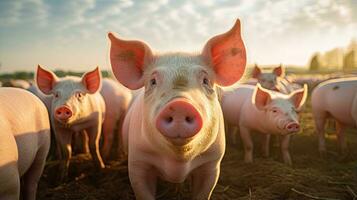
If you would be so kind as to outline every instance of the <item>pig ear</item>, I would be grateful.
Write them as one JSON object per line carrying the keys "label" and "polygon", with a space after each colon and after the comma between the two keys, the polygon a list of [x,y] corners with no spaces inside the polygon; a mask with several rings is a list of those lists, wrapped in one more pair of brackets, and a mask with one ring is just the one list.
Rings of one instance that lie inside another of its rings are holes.
{"label": "pig ear", "polygon": [[93,94],[94,93],[98,91],[101,85],[101,74],[98,66],[95,70],[85,73],[82,77],[82,82],[85,87],[89,93]]}
{"label": "pig ear", "polygon": [[295,91],[290,94],[290,99],[294,105],[296,109],[297,110],[301,110],[301,109],[305,102],[307,98],[308,89],[307,84],[304,84],[304,87],[301,89]]}
{"label": "pig ear", "polygon": [[260,110],[264,110],[266,105],[270,102],[271,98],[269,91],[261,87],[261,86],[258,82],[257,85],[253,94],[252,99],[253,104]]}
{"label": "pig ear", "polygon": [[232,29],[225,33],[214,37],[209,40],[206,44],[203,50],[202,54],[204,58],[208,62],[215,72],[216,76],[216,84],[223,86],[228,86],[233,84],[237,82],[241,78],[244,73],[245,68],[246,64],[246,52],[245,47],[243,41],[241,37],[241,31],[240,22],[238,19]]}
{"label": "pig ear", "polygon": [[113,33],[109,33],[108,36],[111,42],[110,55],[110,60],[113,72],[117,80],[125,86],[133,90],[141,88],[144,84],[143,75],[144,66],[153,59],[152,53],[148,45],[140,41],[129,41],[120,39],[116,37]]}
{"label": "pig ear", "polygon": [[257,64],[255,64],[255,65],[252,72],[252,78],[253,78],[257,79],[261,73],[261,71]]}
{"label": "pig ear", "polygon": [[278,67],[274,68],[273,73],[278,77],[284,77],[285,75],[285,68],[280,64]]}
{"label": "pig ear", "polygon": [[55,86],[58,79],[56,75],[53,72],[49,71],[46,70],[39,65],[37,67],[36,79],[36,83],[41,92],[47,95],[51,94],[54,87]]}

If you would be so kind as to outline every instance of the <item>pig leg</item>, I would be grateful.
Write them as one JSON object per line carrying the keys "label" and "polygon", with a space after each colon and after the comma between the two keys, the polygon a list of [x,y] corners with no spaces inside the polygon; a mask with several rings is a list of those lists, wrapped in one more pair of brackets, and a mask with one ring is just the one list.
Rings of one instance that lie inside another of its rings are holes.
{"label": "pig leg", "polygon": [[236,128],[237,130],[236,126],[233,125],[228,123],[229,122],[225,122],[225,130],[227,138],[229,138],[230,145],[231,144],[235,145],[237,143],[236,132],[237,131]]}
{"label": "pig leg", "polygon": [[3,200],[15,200],[20,199],[20,176],[18,170],[17,163],[13,162],[0,167],[0,174],[2,178],[2,180],[0,180],[1,185],[0,190],[0,199]]}
{"label": "pig leg", "polygon": [[72,156],[72,149],[71,144],[72,136],[73,132],[70,131],[65,129],[60,128],[55,130],[56,132],[55,136],[58,143],[58,146],[60,154],[60,160],[61,160],[59,168],[60,173],[59,177],[59,181],[62,182],[68,177],[68,170],[70,162],[70,160]]}
{"label": "pig leg", "polygon": [[121,160],[126,157],[124,152],[125,152],[123,148],[123,144],[121,140],[122,140],[122,130],[125,117],[125,113],[122,113],[120,117],[119,117],[117,129],[116,135],[117,133],[117,155],[120,160]]}
{"label": "pig leg", "polygon": [[97,169],[101,169],[106,167],[105,166],[101,157],[99,149],[99,141],[101,133],[101,126],[99,125],[89,128],[85,130],[89,138],[89,147],[90,151],[94,164],[95,165]]}
{"label": "pig leg", "polygon": [[345,126],[341,123],[337,121],[336,120],[336,125],[337,137],[339,145],[340,154],[343,156],[345,156],[347,151],[345,150],[347,150],[347,146],[345,138],[344,129],[345,131]]}
{"label": "pig leg", "polygon": [[82,140],[82,151],[85,155],[86,154],[90,153],[89,147],[88,143],[89,145],[89,138],[86,132],[84,131],[81,132]]}
{"label": "pig leg", "polygon": [[114,134],[115,124],[116,124],[114,119],[106,119],[103,124],[103,146],[101,150],[101,154],[104,160],[108,160],[110,155],[110,152],[114,138]]}
{"label": "pig leg", "polygon": [[326,118],[325,114],[320,114],[315,116],[315,122],[317,134],[318,135],[319,147],[318,147],[320,154],[324,154],[325,151],[326,153],[325,136],[325,126]]}
{"label": "pig leg", "polygon": [[72,149],[74,154],[85,153],[83,154],[88,154],[89,152],[88,141],[88,137],[85,132],[86,131],[81,131],[73,134],[72,139]]}
{"label": "pig leg", "polygon": [[269,158],[270,148],[270,139],[271,135],[269,134],[264,134],[262,140],[262,148],[263,156],[267,158],[268,156]]}
{"label": "pig leg", "polygon": [[290,156],[289,149],[290,135],[284,135],[286,136],[282,136],[281,145],[281,150],[284,163],[288,165],[292,165],[291,157]]}
{"label": "pig leg", "polygon": [[250,131],[246,128],[242,126],[240,126],[240,133],[244,148],[244,161],[247,163],[252,163],[253,161],[253,143],[251,138]]}
{"label": "pig leg", "polygon": [[26,173],[23,178],[24,182],[23,187],[23,193],[24,199],[29,200],[34,200],[36,199],[36,195],[38,183],[42,174],[46,161],[47,152],[49,151],[49,145],[45,145],[40,148],[36,155],[35,159],[30,168]]}
{"label": "pig leg", "polygon": [[145,163],[139,162],[131,162],[129,161],[128,169],[129,177],[131,184],[137,200],[154,200],[155,198],[156,189],[157,181],[157,177],[155,171],[155,169],[151,166]]}
{"label": "pig leg", "polygon": [[192,192],[193,200],[206,200],[210,199],[212,193],[214,188],[217,183],[219,176],[220,172],[220,168],[216,161],[215,162],[209,163],[195,169],[192,173]]}

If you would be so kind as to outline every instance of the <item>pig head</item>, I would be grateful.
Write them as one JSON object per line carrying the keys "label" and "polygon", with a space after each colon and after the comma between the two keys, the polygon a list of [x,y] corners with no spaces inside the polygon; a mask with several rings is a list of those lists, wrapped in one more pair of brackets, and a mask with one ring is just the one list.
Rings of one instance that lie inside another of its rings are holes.
{"label": "pig head", "polygon": [[258,66],[256,63],[255,65],[252,72],[252,78],[254,78],[258,80],[258,83],[260,83],[262,87],[267,89],[274,90],[278,91],[279,89],[277,85],[278,85],[278,78],[284,77],[285,75],[285,69],[280,64],[279,66],[274,68],[272,72],[262,72],[262,71]]}
{"label": "pig head", "polygon": [[304,88],[295,91],[288,95],[273,91],[270,91],[261,87],[259,82],[252,96],[252,101],[256,108],[264,113],[264,118],[265,124],[269,125],[269,132],[284,135],[298,132],[300,130],[300,126],[298,118],[298,111],[300,111],[306,100],[307,96],[307,85],[304,85]]}

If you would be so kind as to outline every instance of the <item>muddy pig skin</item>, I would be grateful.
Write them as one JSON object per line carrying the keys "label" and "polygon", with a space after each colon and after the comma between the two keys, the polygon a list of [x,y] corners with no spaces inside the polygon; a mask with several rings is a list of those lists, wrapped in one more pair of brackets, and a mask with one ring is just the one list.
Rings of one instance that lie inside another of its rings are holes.
{"label": "muddy pig skin", "polygon": [[351,78],[343,78],[335,79],[327,81],[321,83],[313,90],[311,98],[313,116],[315,121],[316,129],[319,139],[319,148],[320,153],[326,153],[325,140],[325,123],[327,118],[331,118],[335,119],[336,123],[336,127],[338,142],[339,142],[340,152],[343,156],[346,152],[346,143],[345,138],[344,131],[346,127],[356,127],[357,123],[357,77]]}
{"label": "muddy pig skin", "polygon": [[101,134],[101,130],[105,112],[105,104],[103,99],[99,92],[101,84],[101,76],[98,66],[95,70],[85,73],[81,78],[68,76],[63,78],[59,78],[52,72],[44,69],[40,66],[38,66],[37,71],[36,81],[39,88],[44,94],[52,95],[51,111],[50,112],[52,128],[54,129],[57,145],[58,153],[61,159],[59,179],[61,182],[67,177],[68,169],[72,150],[71,145],[72,135],[75,133],[82,133],[88,136],[89,149],[95,166],[99,169],[104,167],[104,166],[99,149],[99,141]]}
{"label": "muddy pig skin", "polygon": [[[14,88],[0,88],[0,174],[0,200],[16,200],[20,198],[20,185],[23,199],[30,200],[35,200],[38,182],[43,171],[50,145],[50,124],[47,110],[44,104],[35,96],[26,90]],[[20,184],[21,177],[22,183]]]}
{"label": "muddy pig skin", "polygon": [[173,183],[181,183],[190,176],[192,180],[192,199],[209,199],[219,177],[221,161],[225,151],[225,141],[223,117],[216,91],[217,86],[228,86],[237,82],[244,73],[246,61],[246,52],[241,36],[240,23],[238,19],[233,28],[225,33],[214,37],[208,41],[200,54],[172,53],[154,55],[147,44],[140,41],[118,39],[112,32],[108,34],[111,43],[110,58],[113,72],[118,80],[125,86],[133,90],[143,87],[145,88],[135,99],[125,118],[123,128],[123,138],[124,148],[128,154],[128,165],[130,181],[137,199],[155,199],[157,178],[160,178]]}
{"label": "muddy pig skin", "polygon": [[222,99],[222,109],[225,120],[231,125],[238,126],[244,147],[245,154],[244,157],[245,162],[249,163],[253,161],[253,145],[251,137],[251,132],[258,132],[264,134],[263,147],[263,152],[265,156],[269,156],[269,146],[270,134],[282,135],[281,146],[284,163],[291,165],[292,163],[288,149],[290,134],[298,132],[300,126],[297,111],[301,109],[307,97],[307,86],[288,95],[282,94],[282,93],[262,88],[258,82],[257,86],[241,85],[233,91],[224,92]]}
{"label": "muddy pig skin", "polygon": [[120,155],[121,132],[124,119],[126,113],[132,98],[131,91],[117,82],[111,79],[105,78],[102,82],[102,87],[99,93],[103,96],[106,106],[105,119],[103,123],[103,145],[101,149],[101,154],[104,159],[108,161],[110,152],[112,148],[113,141],[115,138],[115,134],[118,140],[117,144],[117,148],[115,152],[118,155]]}

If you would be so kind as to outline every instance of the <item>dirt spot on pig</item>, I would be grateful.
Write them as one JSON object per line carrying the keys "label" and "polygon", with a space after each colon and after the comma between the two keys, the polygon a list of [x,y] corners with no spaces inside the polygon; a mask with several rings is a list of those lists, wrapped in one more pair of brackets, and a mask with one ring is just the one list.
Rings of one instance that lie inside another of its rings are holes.
{"label": "dirt spot on pig", "polygon": [[119,52],[121,53],[117,55],[118,58],[123,61],[132,60],[135,58],[135,53],[133,51],[127,50],[129,51],[125,51]]}
{"label": "dirt spot on pig", "polygon": [[332,88],[333,90],[337,90],[341,87],[337,85]]}

